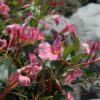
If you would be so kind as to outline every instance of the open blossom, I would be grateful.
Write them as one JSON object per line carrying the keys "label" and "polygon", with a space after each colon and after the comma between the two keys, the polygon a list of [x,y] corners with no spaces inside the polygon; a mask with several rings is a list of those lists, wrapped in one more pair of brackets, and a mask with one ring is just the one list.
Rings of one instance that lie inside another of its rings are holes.
{"label": "open blossom", "polygon": [[21,26],[17,24],[15,24],[7,26],[7,30],[9,35],[10,35],[10,39],[8,47],[10,48],[13,43],[14,43],[17,39],[19,43],[30,44],[32,44],[36,41],[40,40],[44,40],[44,33],[43,32],[39,32],[41,31],[36,28],[33,28],[29,26]]}
{"label": "open blossom", "polygon": [[0,50],[2,50],[7,46],[7,42],[6,39],[0,39],[0,44],[1,44],[0,46]]}
{"label": "open blossom", "polygon": [[3,18],[8,18],[9,16],[10,8],[6,5],[5,4],[3,1],[0,1],[0,14],[4,15],[3,16]]}
{"label": "open blossom", "polygon": [[79,77],[81,77],[83,74],[81,69],[76,69],[76,70],[67,75],[66,79],[65,80],[66,82],[70,84]]}
{"label": "open blossom", "polygon": [[45,42],[41,43],[38,48],[39,55],[38,55],[41,59],[45,61],[46,60],[55,60],[59,59],[59,53],[60,55],[62,50],[61,49],[61,41],[62,37],[60,36],[58,36],[55,41],[52,47],[49,43]]}

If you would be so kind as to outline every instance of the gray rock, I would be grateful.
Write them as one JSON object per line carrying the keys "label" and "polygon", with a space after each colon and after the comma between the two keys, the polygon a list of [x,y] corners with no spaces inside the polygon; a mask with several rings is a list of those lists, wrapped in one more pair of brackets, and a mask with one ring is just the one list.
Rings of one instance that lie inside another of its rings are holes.
{"label": "gray rock", "polygon": [[96,40],[94,41],[100,40],[100,4],[96,4],[90,3],[92,4],[88,4],[87,6],[79,8],[77,11],[70,19],[75,26],[78,32],[78,34],[80,38],[82,41],[91,40]]}

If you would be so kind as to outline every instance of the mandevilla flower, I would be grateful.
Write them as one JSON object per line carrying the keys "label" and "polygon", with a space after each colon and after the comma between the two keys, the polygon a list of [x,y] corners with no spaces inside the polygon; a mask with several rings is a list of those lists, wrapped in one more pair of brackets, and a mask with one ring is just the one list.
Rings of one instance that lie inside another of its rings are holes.
{"label": "mandevilla flower", "polygon": [[7,30],[9,35],[10,35],[10,39],[9,43],[8,48],[10,48],[12,44],[16,41],[20,43],[23,43],[24,45],[27,44],[32,44],[36,41],[40,40],[44,40],[44,33],[39,31],[37,28],[33,28],[29,26],[21,26],[17,24],[15,24],[7,26]]}
{"label": "mandevilla flower", "polygon": [[46,42],[40,43],[39,48],[38,46],[38,51],[39,55],[38,55],[43,61],[48,60],[55,60],[59,59],[59,55],[60,55],[62,51],[61,42],[62,37],[60,36],[58,36],[55,41],[52,47],[50,44]]}
{"label": "mandevilla flower", "polygon": [[6,5],[5,4],[3,1],[4,0],[0,1],[0,14],[4,15],[3,16],[3,18],[8,18],[9,16],[10,8]]}

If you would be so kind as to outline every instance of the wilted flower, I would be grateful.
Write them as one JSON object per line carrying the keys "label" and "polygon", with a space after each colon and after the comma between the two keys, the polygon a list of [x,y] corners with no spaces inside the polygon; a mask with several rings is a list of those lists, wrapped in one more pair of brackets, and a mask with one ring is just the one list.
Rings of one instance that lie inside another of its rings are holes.
{"label": "wilted flower", "polygon": [[9,16],[10,8],[6,5],[5,4],[3,1],[0,1],[0,14],[4,15],[3,16],[3,18],[8,18]]}
{"label": "wilted flower", "polygon": [[40,44],[38,49],[39,55],[38,55],[41,59],[45,61],[46,60],[55,60],[59,59],[59,54],[61,54],[61,36],[58,36],[55,41],[52,47],[49,43],[45,42],[44,42]]}

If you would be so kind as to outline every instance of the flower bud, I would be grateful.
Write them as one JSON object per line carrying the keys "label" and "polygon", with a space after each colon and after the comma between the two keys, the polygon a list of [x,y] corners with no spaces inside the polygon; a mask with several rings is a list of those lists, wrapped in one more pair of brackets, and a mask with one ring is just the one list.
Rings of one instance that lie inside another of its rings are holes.
{"label": "flower bud", "polygon": [[26,76],[19,75],[19,83],[23,86],[29,86],[30,84],[30,78]]}

